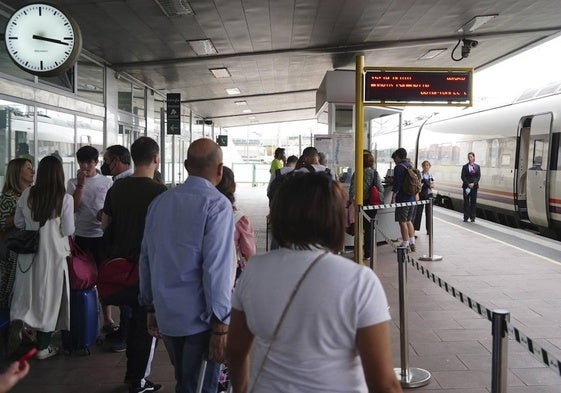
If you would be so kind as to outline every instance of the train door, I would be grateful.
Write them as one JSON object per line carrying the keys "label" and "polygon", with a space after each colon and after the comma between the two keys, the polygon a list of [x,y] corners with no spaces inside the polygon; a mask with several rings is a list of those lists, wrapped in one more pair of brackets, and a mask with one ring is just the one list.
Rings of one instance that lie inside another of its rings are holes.
{"label": "train door", "polygon": [[535,225],[542,227],[548,227],[549,223],[549,194],[548,183],[549,143],[551,132],[552,115],[548,113],[531,117],[523,120],[524,127],[520,129],[519,158],[518,166],[519,170],[518,183],[519,206],[520,206],[521,198],[525,193],[528,220]]}

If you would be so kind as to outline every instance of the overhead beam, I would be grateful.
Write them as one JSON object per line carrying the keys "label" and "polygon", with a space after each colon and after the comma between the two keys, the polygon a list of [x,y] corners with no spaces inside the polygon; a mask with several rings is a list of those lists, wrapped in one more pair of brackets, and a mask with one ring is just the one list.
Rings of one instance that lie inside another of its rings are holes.
{"label": "overhead beam", "polygon": [[296,108],[277,110],[272,111],[254,112],[246,114],[237,114],[217,116],[207,117],[203,117],[206,119],[215,120],[229,118],[245,117],[252,116],[262,115],[266,115],[285,112],[296,112],[298,111],[313,110],[315,114],[315,107],[306,107],[304,108]]}

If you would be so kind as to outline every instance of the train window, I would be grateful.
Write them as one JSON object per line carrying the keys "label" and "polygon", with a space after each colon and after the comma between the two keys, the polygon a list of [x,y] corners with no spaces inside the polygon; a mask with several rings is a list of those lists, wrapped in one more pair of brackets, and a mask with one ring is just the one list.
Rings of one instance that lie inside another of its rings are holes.
{"label": "train window", "polygon": [[474,141],[473,144],[473,151],[475,154],[476,162],[483,166],[487,166],[488,164],[488,160],[489,142],[485,140],[483,141]]}
{"label": "train window", "polygon": [[545,145],[544,140],[534,140],[533,145],[533,150],[532,154],[531,167],[528,169],[537,170],[542,170],[542,164],[545,151]]}
{"label": "train window", "polygon": [[550,160],[552,169],[561,170],[561,161],[559,158],[561,157],[561,153],[560,134],[558,133],[554,133],[552,134],[551,143],[551,155]]}
{"label": "train window", "polygon": [[498,139],[494,139],[491,143],[490,158],[490,166],[492,167],[496,167],[498,166],[499,148],[499,143]]}

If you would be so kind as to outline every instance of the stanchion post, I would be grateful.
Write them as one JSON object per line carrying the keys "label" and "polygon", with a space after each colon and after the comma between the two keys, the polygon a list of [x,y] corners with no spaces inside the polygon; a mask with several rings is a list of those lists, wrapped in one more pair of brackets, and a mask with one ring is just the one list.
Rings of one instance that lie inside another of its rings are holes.
{"label": "stanchion post", "polygon": [[269,250],[269,221],[270,223],[268,214],[266,217],[266,252],[270,251]]}
{"label": "stanchion post", "polygon": [[434,237],[433,218],[433,199],[430,197],[428,205],[428,214],[426,214],[426,220],[428,220],[429,242],[429,255],[424,255],[418,258],[423,261],[440,261],[443,259],[442,256],[437,255],[433,255],[433,241]]}
{"label": "stanchion post", "polygon": [[430,372],[419,368],[409,367],[408,362],[408,352],[409,348],[408,335],[407,310],[407,271],[406,248],[401,246],[397,248],[398,265],[399,299],[400,327],[400,368],[394,368],[394,371],[402,387],[409,388],[421,387],[429,383],[431,376]]}
{"label": "stanchion post", "polygon": [[494,310],[492,313],[492,382],[491,393],[507,393],[508,344],[507,324],[510,320],[510,313],[506,310]]}
{"label": "stanchion post", "polygon": [[357,205],[356,225],[355,238],[355,251],[356,263],[363,264],[364,257],[364,253],[363,249],[364,243],[364,234],[363,215],[364,213],[362,205]]}

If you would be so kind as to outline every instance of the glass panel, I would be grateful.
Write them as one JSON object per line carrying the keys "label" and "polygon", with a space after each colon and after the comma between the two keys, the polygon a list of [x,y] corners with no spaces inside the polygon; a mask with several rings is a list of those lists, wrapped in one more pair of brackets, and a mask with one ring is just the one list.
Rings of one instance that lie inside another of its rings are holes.
{"label": "glass panel", "polygon": [[126,80],[121,78],[117,78],[118,96],[118,109],[124,111],[132,113],[132,84]]}
{"label": "glass panel", "polygon": [[104,68],[101,66],[81,56],[78,61],[77,72],[78,70],[77,92],[78,96],[103,104],[104,102]]}
{"label": "glass panel", "polygon": [[132,88],[132,92],[133,96],[132,100],[132,113],[140,117],[144,117],[145,111],[145,88],[136,86],[133,83]]}
{"label": "glass panel", "polygon": [[34,148],[34,137],[33,130],[34,126],[33,117],[33,107],[8,101],[0,100],[0,184],[3,184],[4,180],[6,165],[11,159],[18,157],[25,157],[29,158],[34,162],[33,150]]}
{"label": "glass panel", "polygon": [[42,108],[37,108],[37,163],[41,158],[54,153],[58,153],[62,159],[66,180],[75,177],[75,173],[76,169],[74,155],[74,115],[64,113]]}

